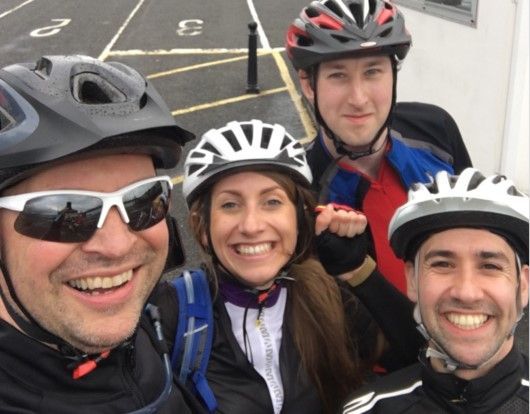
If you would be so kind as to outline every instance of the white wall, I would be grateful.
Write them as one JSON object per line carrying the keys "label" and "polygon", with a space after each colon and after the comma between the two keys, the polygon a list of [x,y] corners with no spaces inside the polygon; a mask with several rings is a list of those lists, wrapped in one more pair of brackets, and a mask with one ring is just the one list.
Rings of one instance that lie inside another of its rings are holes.
{"label": "white wall", "polygon": [[[528,129],[529,120],[528,97],[528,0],[479,0],[478,7],[477,27],[473,28],[401,6],[413,39],[413,45],[399,74],[398,99],[404,101],[415,100],[437,104],[448,110],[457,121],[475,166],[488,174],[498,172],[508,174],[523,190],[528,191],[529,168]],[[512,49],[518,54],[512,57]],[[516,69],[511,67],[517,61]],[[506,119],[510,121],[507,129]]]}

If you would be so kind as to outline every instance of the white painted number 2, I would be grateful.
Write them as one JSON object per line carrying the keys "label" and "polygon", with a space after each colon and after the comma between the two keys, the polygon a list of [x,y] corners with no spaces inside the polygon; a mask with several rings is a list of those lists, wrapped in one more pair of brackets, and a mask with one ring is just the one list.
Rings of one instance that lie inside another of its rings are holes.
{"label": "white painted number 2", "polygon": [[178,23],[178,28],[175,32],[180,36],[196,36],[202,34],[202,29],[203,21],[199,19],[191,19],[189,20],[183,20]]}
{"label": "white painted number 2", "polygon": [[36,29],[31,32],[29,36],[36,37],[42,37],[51,36],[56,34],[60,32],[61,28],[67,25],[71,22],[71,19],[52,19],[51,22],[57,22],[56,24]]}

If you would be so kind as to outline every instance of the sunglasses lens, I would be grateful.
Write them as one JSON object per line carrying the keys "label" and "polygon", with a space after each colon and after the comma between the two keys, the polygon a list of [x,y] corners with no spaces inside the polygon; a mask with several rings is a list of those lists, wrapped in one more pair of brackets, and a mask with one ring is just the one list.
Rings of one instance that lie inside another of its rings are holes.
{"label": "sunglasses lens", "polygon": [[140,231],[151,227],[158,223],[165,218],[169,208],[170,194],[170,188],[168,183],[163,181],[159,181],[152,183],[147,183],[130,190],[124,197],[124,205],[129,217],[129,227],[135,231]]}
{"label": "sunglasses lens", "polygon": [[81,195],[54,195],[35,198],[26,202],[24,209],[18,216],[15,222],[16,231],[26,236],[38,239],[57,242],[78,242],[87,241],[95,232],[103,203],[99,198]]}

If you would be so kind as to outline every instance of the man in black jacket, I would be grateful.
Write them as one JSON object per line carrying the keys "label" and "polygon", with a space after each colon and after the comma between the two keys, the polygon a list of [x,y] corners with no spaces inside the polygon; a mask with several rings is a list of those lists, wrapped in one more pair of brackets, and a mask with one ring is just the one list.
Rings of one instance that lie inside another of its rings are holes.
{"label": "man in black jacket", "polygon": [[389,233],[392,247],[398,256],[406,260],[406,270],[409,298],[416,303],[414,315],[420,330],[428,342],[427,348],[420,353],[419,363],[391,374],[356,392],[344,406],[343,414],[374,413],[516,413],[528,413],[528,357],[517,350],[514,341],[514,330],[528,302],[529,269],[528,265],[529,217],[529,198],[517,190],[511,181],[500,175],[494,175],[486,178],[475,169],[467,168],[457,177],[440,171],[431,185],[419,184],[411,188],[408,202],[398,209],[391,222]]}
{"label": "man in black jacket", "polygon": [[430,176],[441,170],[459,172],[472,164],[455,121],[446,111],[436,106],[419,103],[396,103],[397,73],[411,46],[412,39],[405,25],[404,17],[394,4],[385,0],[328,0],[320,2],[314,1],[304,8],[288,29],[286,36],[286,49],[293,66],[298,72],[302,93],[313,106],[320,131],[308,150],[308,159],[314,178],[313,183],[322,203],[334,202],[347,205],[364,213],[368,220],[369,253],[375,259],[382,274],[404,294],[406,290],[403,262],[394,255],[386,237],[390,219],[397,208],[405,201],[408,188],[413,182],[427,182]]}
{"label": "man in black jacket", "polygon": [[47,56],[33,63],[11,65],[0,70],[0,357],[0,413],[195,413],[193,398],[174,382],[156,308],[147,306],[149,315],[143,314],[147,299],[162,274],[168,252],[169,234],[166,222],[172,184],[169,177],[156,175],[155,168],[173,168],[178,161],[182,145],[194,136],[177,126],[164,102],[152,86],[134,69],[118,63],[106,63],[84,56]]}

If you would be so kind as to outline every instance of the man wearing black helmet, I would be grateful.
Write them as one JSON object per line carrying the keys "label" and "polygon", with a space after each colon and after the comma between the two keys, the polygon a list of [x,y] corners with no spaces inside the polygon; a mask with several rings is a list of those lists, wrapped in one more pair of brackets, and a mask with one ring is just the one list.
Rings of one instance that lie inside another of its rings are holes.
{"label": "man wearing black helmet", "polygon": [[496,174],[486,178],[475,169],[467,168],[458,176],[451,176],[444,171],[437,174],[434,183],[427,185],[419,184],[411,188],[408,202],[398,209],[391,222],[389,232],[391,245],[397,256],[405,260],[409,296],[416,304],[414,315],[419,329],[428,341],[427,347],[420,354],[419,363],[389,375],[379,381],[356,392],[344,407],[343,414],[378,413],[436,413],[440,412],[485,414],[494,413],[528,413],[528,357],[517,350],[514,341],[514,330],[528,302],[529,269],[528,265],[529,217],[529,198],[515,188],[512,181]]}
{"label": "man wearing black helmet", "polygon": [[321,202],[334,202],[348,205],[364,212],[368,219],[370,254],[377,259],[377,264],[383,275],[403,293],[406,289],[403,263],[393,253],[386,238],[389,221],[396,208],[405,201],[407,188],[414,182],[425,182],[439,170],[458,172],[471,164],[457,126],[448,113],[436,106],[416,103],[396,103],[397,72],[411,45],[411,36],[405,27],[404,18],[393,3],[385,0],[323,0],[310,2],[290,26],[286,34],[286,49],[294,67],[298,71],[302,92],[313,105],[316,120],[322,129],[307,153]]}
{"label": "man wearing black helmet", "polygon": [[166,221],[172,184],[169,177],[156,175],[156,168],[172,168],[177,164],[182,146],[194,136],[177,126],[161,97],[139,73],[124,64],[103,62],[84,56],[47,56],[32,64],[16,64],[0,69],[0,356],[0,409],[2,413],[21,412],[44,413],[192,413],[193,399],[172,380],[172,374],[156,308],[148,305],[146,315],[144,310],[148,297],[159,279],[166,262],[169,238]]}

